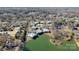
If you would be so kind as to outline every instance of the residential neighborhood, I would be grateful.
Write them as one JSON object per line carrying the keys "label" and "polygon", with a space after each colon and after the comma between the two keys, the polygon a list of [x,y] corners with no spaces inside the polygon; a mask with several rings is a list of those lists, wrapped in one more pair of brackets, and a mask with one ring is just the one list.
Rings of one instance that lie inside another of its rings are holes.
{"label": "residential neighborhood", "polygon": [[68,7],[62,8],[64,7],[12,7],[14,8],[10,7],[9,8],[7,7],[1,7],[0,10],[0,51],[79,51],[79,8],[75,7],[71,8],[71,7],[66,8]]}

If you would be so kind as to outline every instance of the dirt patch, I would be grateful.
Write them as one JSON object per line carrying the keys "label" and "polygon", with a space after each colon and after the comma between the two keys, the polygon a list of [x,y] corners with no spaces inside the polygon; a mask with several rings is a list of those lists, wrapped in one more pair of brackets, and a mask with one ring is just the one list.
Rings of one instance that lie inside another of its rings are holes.
{"label": "dirt patch", "polygon": [[50,37],[52,36],[51,33],[43,33],[46,35]]}
{"label": "dirt patch", "polygon": [[59,40],[54,40],[50,39],[49,42],[54,45],[59,46],[63,44],[63,42]]}
{"label": "dirt patch", "polygon": [[32,38],[31,37],[27,37],[27,38],[26,42],[28,42],[32,40]]}

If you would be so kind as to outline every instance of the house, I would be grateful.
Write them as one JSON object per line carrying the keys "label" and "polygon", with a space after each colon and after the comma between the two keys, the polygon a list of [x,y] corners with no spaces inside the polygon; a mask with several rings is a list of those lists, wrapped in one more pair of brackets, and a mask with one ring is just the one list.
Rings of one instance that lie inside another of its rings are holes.
{"label": "house", "polygon": [[43,32],[41,29],[37,29],[36,32],[36,34],[40,35],[44,33]]}
{"label": "house", "polygon": [[44,28],[42,29],[44,33],[46,33],[50,32],[50,30],[46,28]]}
{"label": "house", "polygon": [[35,30],[38,28],[35,26],[30,27]]}
{"label": "house", "polygon": [[44,24],[46,22],[44,21],[40,21],[40,24]]}
{"label": "house", "polygon": [[52,21],[51,20],[47,20],[47,24],[51,24]]}
{"label": "house", "polygon": [[58,24],[55,24],[56,29],[61,29],[62,28],[62,24],[60,23],[56,23]]}
{"label": "house", "polygon": [[33,38],[31,39],[35,39],[39,36],[38,35],[32,32],[28,32],[30,33],[27,33],[27,36]]}

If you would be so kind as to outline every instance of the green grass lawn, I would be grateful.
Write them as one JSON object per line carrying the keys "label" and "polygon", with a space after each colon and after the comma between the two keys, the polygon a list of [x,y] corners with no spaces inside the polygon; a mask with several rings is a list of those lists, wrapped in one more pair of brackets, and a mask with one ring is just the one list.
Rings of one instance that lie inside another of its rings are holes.
{"label": "green grass lawn", "polygon": [[69,41],[63,42],[65,43],[61,46],[56,46],[52,45],[49,41],[49,37],[45,35],[41,35],[40,37],[35,40],[33,40],[29,42],[26,44],[25,43],[24,50],[25,51],[67,51],[65,50],[69,51],[74,50],[72,51],[77,50],[79,50],[76,46],[75,42],[73,41],[71,41],[67,42]]}

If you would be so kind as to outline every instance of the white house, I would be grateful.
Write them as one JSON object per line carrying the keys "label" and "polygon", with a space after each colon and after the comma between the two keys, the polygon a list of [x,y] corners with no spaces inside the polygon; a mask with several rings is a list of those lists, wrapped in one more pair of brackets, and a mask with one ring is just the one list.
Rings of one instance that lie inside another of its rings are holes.
{"label": "white house", "polygon": [[52,21],[51,20],[47,20],[47,24],[51,24]]}
{"label": "white house", "polygon": [[36,31],[37,34],[43,33],[44,32],[40,29],[39,29],[37,30]]}
{"label": "white house", "polygon": [[46,22],[44,21],[40,21],[41,24],[44,24]]}
{"label": "white house", "polygon": [[42,32],[49,32],[50,30],[46,28],[41,29],[44,31]]}
{"label": "white house", "polygon": [[26,34],[28,35],[27,36],[32,38],[38,35],[36,34],[31,32]]}

